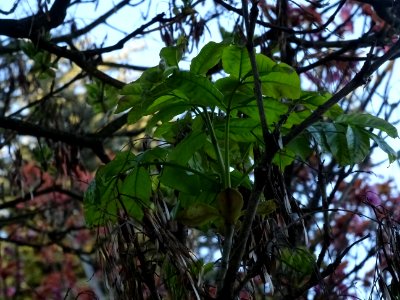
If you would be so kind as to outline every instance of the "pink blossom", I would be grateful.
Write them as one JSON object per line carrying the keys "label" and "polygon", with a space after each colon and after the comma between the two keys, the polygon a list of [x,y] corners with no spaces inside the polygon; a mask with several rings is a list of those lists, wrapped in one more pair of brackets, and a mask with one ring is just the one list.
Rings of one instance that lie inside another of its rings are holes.
{"label": "pink blossom", "polygon": [[367,203],[368,203],[374,206],[379,206],[381,204],[381,200],[378,194],[376,189],[375,188],[371,188],[371,189],[366,191],[365,199]]}

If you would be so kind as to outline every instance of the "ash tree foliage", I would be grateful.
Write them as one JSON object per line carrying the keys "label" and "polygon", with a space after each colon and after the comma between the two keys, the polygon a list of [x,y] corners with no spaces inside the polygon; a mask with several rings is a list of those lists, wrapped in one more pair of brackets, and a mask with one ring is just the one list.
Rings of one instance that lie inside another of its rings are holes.
{"label": "ash tree foliage", "polygon": [[380,170],[397,164],[398,154],[393,142],[397,139],[398,84],[396,60],[400,53],[400,3],[396,1],[245,0],[181,1],[18,0],[0,5],[0,133],[1,156],[0,247],[0,299],[400,299],[400,196],[394,180]]}

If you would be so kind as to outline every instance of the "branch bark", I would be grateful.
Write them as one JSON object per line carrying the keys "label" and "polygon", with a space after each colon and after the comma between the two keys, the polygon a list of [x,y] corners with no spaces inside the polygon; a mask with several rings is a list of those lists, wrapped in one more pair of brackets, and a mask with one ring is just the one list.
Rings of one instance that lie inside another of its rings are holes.
{"label": "branch bark", "polygon": [[25,135],[37,137],[47,138],[52,140],[57,141],[63,142],[67,144],[74,145],[91,149],[99,158],[102,162],[106,163],[110,161],[110,159],[105,152],[103,147],[104,135],[79,135],[61,131],[60,130],[44,128],[35,124],[21,120],[5,117],[0,117],[0,127],[6,129],[16,131],[20,135]]}
{"label": "branch bark", "polygon": [[21,19],[0,19],[0,35],[16,38],[23,38],[36,39],[45,32],[57,27],[63,23],[66,15],[67,9],[69,7],[71,0],[56,0],[51,8],[48,13],[42,12],[38,12],[37,14]]}

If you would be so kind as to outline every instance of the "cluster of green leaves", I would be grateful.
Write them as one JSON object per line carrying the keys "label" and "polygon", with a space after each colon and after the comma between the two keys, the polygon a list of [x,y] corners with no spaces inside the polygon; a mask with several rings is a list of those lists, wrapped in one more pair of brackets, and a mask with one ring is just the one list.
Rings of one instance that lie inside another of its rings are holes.
{"label": "cluster of green leaves", "polygon": [[[123,209],[140,222],[146,209],[152,209],[152,199],[161,193],[167,200],[172,209],[172,216],[185,224],[206,229],[212,223],[216,225],[226,222],[236,222],[244,202],[231,190],[239,188],[251,189],[252,185],[250,178],[255,162],[252,150],[256,147],[269,147],[264,144],[257,105],[253,90],[254,78],[248,52],[244,47],[225,43],[209,42],[192,61],[188,71],[180,70],[179,65],[184,49],[180,46],[163,48],[160,53],[161,61],[159,65],[145,71],[140,78],[124,87],[115,113],[128,112],[128,123],[134,124],[144,117],[148,118],[147,133],[159,142],[157,146],[137,155],[128,150],[119,153],[113,161],[100,169],[85,196],[86,220],[92,226],[116,220],[119,210]],[[315,124],[298,136],[276,155],[274,163],[283,168],[297,158],[306,159],[314,151],[327,152],[342,165],[360,163],[369,152],[371,139],[388,154],[391,161],[395,160],[395,153],[373,129],[377,129],[397,138],[397,130],[385,121],[367,114],[345,114],[337,104],[323,116],[323,120]],[[310,92],[301,90],[299,77],[291,67],[283,63],[278,63],[262,54],[255,54],[260,77],[268,129],[278,131],[283,136],[294,126],[299,124],[331,96],[326,93]],[[261,204],[263,213],[271,213],[274,209],[273,203],[264,200]],[[214,81],[208,75],[210,69],[221,68],[220,77]],[[221,208],[221,203],[235,206],[228,209]]]}
{"label": "cluster of green leaves", "polygon": [[87,97],[87,102],[93,109],[95,113],[105,113],[113,109],[117,103],[119,94],[119,90],[98,80],[94,80],[94,82],[86,85]]}
{"label": "cluster of green leaves", "polygon": [[53,79],[56,75],[56,71],[58,68],[57,60],[48,52],[43,50],[38,49],[33,43],[29,42],[22,42],[22,49],[27,56],[31,59],[33,63],[30,72],[38,76],[39,79]]}

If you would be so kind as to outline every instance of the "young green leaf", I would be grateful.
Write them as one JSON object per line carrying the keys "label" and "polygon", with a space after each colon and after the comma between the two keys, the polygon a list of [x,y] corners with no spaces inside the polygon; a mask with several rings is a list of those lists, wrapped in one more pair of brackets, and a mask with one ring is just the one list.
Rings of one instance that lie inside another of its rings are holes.
{"label": "young green leaf", "polygon": [[273,68],[278,64],[270,58],[262,54],[256,54],[256,61],[258,69],[259,72],[261,76],[264,75],[265,75],[273,71]]}

